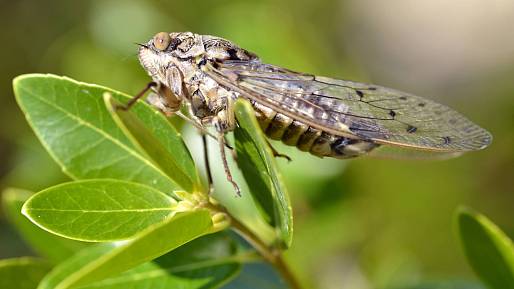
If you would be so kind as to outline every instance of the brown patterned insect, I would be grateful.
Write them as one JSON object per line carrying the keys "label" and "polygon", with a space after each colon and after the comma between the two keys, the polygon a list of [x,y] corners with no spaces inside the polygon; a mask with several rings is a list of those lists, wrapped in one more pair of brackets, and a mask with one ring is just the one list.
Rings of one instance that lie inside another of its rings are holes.
{"label": "brown patterned insect", "polygon": [[[253,106],[261,128],[270,139],[278,140],[320,157],[349,158],[366,154],[377,155],[389,155],[399,153],[404,157],[434,155],[453,156],[469,151],[483,149],[491,143],[492,137],[487,131],[476,125],[459,113],[446,106],[418,96],[381,86],[310,75],[263,63],[256,55],[222,38],[188,32],[178,33],[160,32],[145,44],[140,44],[139,61],[154,81],[149,86],[157,93],[150,96],[148,101],[167,114],[174,114],[185,103],[189,108],[191,118],[199,128],[209,125],[215,126],[224,160],[224,134],[236,126],[232,105],[235,99],[242,97],[250,101]],[[143,92],[130,101],[129,105],[144,94]]]}

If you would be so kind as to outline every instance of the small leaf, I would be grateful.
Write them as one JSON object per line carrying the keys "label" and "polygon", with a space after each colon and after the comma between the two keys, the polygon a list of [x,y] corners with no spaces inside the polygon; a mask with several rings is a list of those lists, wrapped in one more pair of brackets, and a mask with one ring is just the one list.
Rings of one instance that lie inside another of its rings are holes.
{"label": "small leaf", "polygon": [[283,246],[288,247],[291,245],[293,228],[292,217],[292,210],[289,198],[280,176],[272,153],[261,130],[255,117],[253,109],[248,101],[242,99],[238,99],[235,104],[235,113],[239,125],[235,130],[236,149],[238,157],[237,161],[247,182],[252,195],[254,199],[260,206],[264,215],[270,222],[274,226],[279,230],[279,238]]}
{"label": "small leaf", "polygon": [[[104,289],[127,288],[152,288],[157,284],[163,288],[178,288],[191,289],[200,288],[204,289],[215,288],[231,279],[239,272],[240,266],[238,262],[233,241],[225,234],[220,233],[202,237],[188,243],[167,254],[156,259],[151,262],[145,263],[123,273],[79,288],[85,289],[90,288]],[[112,244],[102,244],[81,252],[69,260],[55,268],[46,280],[42,282],[41,288],[49,288],[54,285],[48,283],[50,278],[56,278],[58,274],[63,278],[76,271],[115,248]]]}
{"label": "small leaf", "polygon": [[[168,121],[158,126],[162,129],[152,131],[130,110],[116,109],[116,106],[122,104],[113,99],[111,94],[106,93],[104,97],[108,110],[112,113],[113,119],[124,132],[127,137],[143,152],[154,161],[156,165],[186,191],[191,192],[202,190],[202,186],[191,156],[179,134],[171,125]],[[161,132],[161,139],[152,133]],[[162,141],[163,140],[169,145],[165,146]]]}
{"label": "small leaf", "polygon": [[29,257],[24,257],[18,258],[0,260],[0,288],[33,289],[35,288],[39,282],[51,268],[51,264],[43,260]]}
{"label": "small leaf", "polygon": [[460,208],[457,213],[457,224],[459,234],[464,251],[471,266],[475,272],[488,287],[494,289],[505,289],[514,288],[514,247],[511,240],[492,222],[482,215],[467,208]]}
{"label": "small leaf", "polygon": [[24,190],[12,188],[8,188],[2,192],[2,202],[4,210],[9,220],[16,228],[23,238],[40,256],[45,257],[54,263],[58,263],[68,258],[80,250],[86,247],[87,243],[75,241],[63,238],[50,233],[40,228],[23,216],[21,210],[24,203],[32,194],[31,192]]}
{"label": "small leaf", "polygon": [[240,270],[240,266],[237,261],[237,257],[232,240],[225,234],[215,234],[202,237],[190,242],[180,247],[175,250],[152,261],[141,265],[121,274],[80,288],[84,289],[88,288],[107,289],[144,288],[154,288],[158,283],[160,288],[206,289],[211,288],[216,288],[232,279]]}
{"label": "small leaf", "polygon": [[37,288],[40,289],[55,289],[59,287],[56,286],[61,286],[60,288],[70,288],[68,287],[62,287],[62,283],[66,282],[67,278],[73,274],[79,274],[82,272],[83,268],[94,262],[103,256],[116,249],[115,243],[100,243],[89,247],[80,251],[75,255],[55,267],[46,275]]}
{"label": "small leaf", "polygon": [[116,275],[163,255],[176,248],[211,231],[212,223],[209,212],[205,210],[199,210],[179,214],[167,219],[163,222],[152,226],[139,234],[135,238],[116,245],[102,244],[89,251],[80,252],[77,256],[57,267],[40,283],[39,289],[62,289],[84,285]]}
{"label": "small leaf", "polygon": [[[149,185],[167,193],[179,187],[171,178],[152,162],[143,157],[112,119],[105,106],[102,96],[104,92],[109,92],[116,99],[120,101],[127,101],[130,96],[100,86],[76,82],[68,78],[41,74],[29,74],[20,76],[14,79],[13,84],[17,101],[24,113],[29,123],[44,146],[50,154],[66,173],[74,179],[109,178],[131,181]],[[164,117],[143,102],[139,102],[134,107],[134,113],[146,123],[151,123],[160,128]]]}
{"label": "small leaf", "polygon": [[175,200],[163,193],[151,187],[141,184],[115,180],[103,179],[80,181],[61,184],[44,190],[31,197],[24,205],[22,211],[33,222],[45,230],[64,237],[84,241],[107,241],[127,239],[151,225],[162,221],[174,213]]}

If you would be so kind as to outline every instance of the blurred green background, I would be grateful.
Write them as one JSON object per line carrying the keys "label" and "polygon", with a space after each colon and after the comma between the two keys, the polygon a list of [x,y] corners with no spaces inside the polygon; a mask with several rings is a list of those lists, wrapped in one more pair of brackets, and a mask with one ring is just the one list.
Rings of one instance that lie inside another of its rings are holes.
{"label": "blurred green background", "polygon": [[[190,31],[224,37],[257,54],[265,61],[292,69],[326,76],[376,83],[429,97],[455,108],[491,132],[494,137],[493,144],[485,150],[446,161],[416,161],[380,160],[365,158],[348,161],[322,160],[276,144],[277,148],[293,157],[293,162],[279,161],[294,204],[295,212],[295,240],[286,257],[298,275],[314,288],[404,288],[442,280],[476,281],[466,263],[453,229],[453,213],[458,204],[468,205],[486,214],[508,234],[514,237],[514,55],[514,2],[507,0],[481,1],[477,0],[435,1],[309,0],[215,1],[184,0],[176,1],[139,0],[53,1],[20,0],[16,1],[0,1],[1,54],[0,77],[0,181],[2,187],[13,186],[37,190],[67,179],[48,156],[29,128],[13,97],[11,82],[16,75],[34,72],[62,74],[85,82],[101,84],[131,94],[138,92],[150,80],[137,62],[135,42],[145,42],[158,31]],[[32,254],[2,216],[0,220],[0,258]]]}

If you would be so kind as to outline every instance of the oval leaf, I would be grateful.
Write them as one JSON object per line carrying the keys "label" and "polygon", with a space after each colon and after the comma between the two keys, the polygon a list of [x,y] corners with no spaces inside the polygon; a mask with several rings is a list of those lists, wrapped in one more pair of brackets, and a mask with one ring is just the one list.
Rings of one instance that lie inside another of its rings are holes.
{"label": "oval leaf", "polygon": [[86,247],[87,243],[70,240],[50,233],[40,228],[21,214],[22,207],[25,202],[34,193],[24,190],[12,188],[8,188],[2,192],[2,202],[4,210],[10,222],[14,225],[21,236],[30,246],[37,253],[41,256],[47,258],[54,263],[58,263],[67,259],[82,249]]}
{"label": "oval leaf", "polygon": [[[80,83],[68,78],[41,74],[29,74],[20,76],[14,79],[13,83],[16,99],[33,130],[49,153],[68,175],[74,179],[107,178],[121,179],[146,184],[165,192],[170,192],[179,187],[174,181],[152,162],[143,157],[112,119],[105,106],[102,96],[104,92],[110,92],[116,100],[127,101],[130,97],[124,94],[100,86]],[[134,107],[134,112],[147,123],[162,123],[162,117],[146,104],[139,102]]]}
{"label": "oval leaf", "polygon": [[129,238],[153,224],[160,222],[174,213],[175,200],[163,193],[149,186],[122,181],[105,179],[79,181],[61,184],[44,190],[31,197],[24,205],[22,211],[31,221],[49,232],[68,238],[85,241],[105,241],[120,240]]}
{"label": "oval leaf", "polygon": [[460,208],[457,214],[457,224],[459,234],[464,251],[471,266],[475,272],[487,286],[493,289],[505,289],[514,288],[514,247],[511,240],[493,223],[484,216],[466,208]]}
{"label": "oval leaf", "polygon": [[116,275],[163,255],[172,250],[190,241],[210,232],[212,228],[212,222],[209,212],[204,210],[181,213],[158,224],[153,225],[139,234],[135,238],[117,245],[103,244],[96,246],[90,251],[79,252],[79,254],[52,270],[40,284],[39,289],[62,289],[84,285]]}
{"label": "oval leaf", "polygon": [[235,136],[236,148],[238,157],[237,161],[242,171],[254,199],[258,203],[265,218],[269,220],[271,224],[279,230],[279,239],[282,246],[289,247],[292,241],[292,233],[293,227],[292,214],[292,210],[289,198],[280,176],[272,153],[261,130],[255,117],[253,109],[249,102],[243,99],[238,99],[234,105],[236,117],[239,125],[234,132]]}
{"label": "oval leaf", "polygon": [[[169,253],[162,256],[150,262],[145,263],[116,276],[109,278],[80,287],[81,289],[92,288],[100,289],[153,288],[157,283],[162,288],[204,289],[217,288],[231,279],[239,272],[240,266],[236,259],[233,241],[224,234],[214,234],[197,239],[186,244]],[[78,270],[86,264],[106,253],[114,247],[103,244],[101,249],[87,250],[54,269],[53,275],[57,271],[72,273],[74,270]]]}
{"label": "oval leaf", "polygon": [[167,120],[165,123],[169,124],[158,132],[165,130],[164,138],[169,146],[165,146],[145,125],[131,110],[116,109],[116,107],[124,104],[113,99],[111,93],[104,94],[104,99],[108,109],[112,114],[114,120],[132,142],[136,146],[164,172],[186,191],[191,192],[201,190],[201,185],[199,177],[188,150],[182,141],[180,135],[171,125]]}
{"label": "oval leaf", "polygon": [[51,265],[46,261],[39,259],[27,257],[19,258],[0,260],[0,288],[34,289],[40,281],[46,274],[51,269]]}
{"label": "oval leaf", "polygon": [[[66,281],[67,277],[75,273],[79,274],[84,267],[112,251],[116,248],[115,243],[100,243],[89,247],[80,251],[72,257],[53,268],[50,273],[45,276],[43,280],[39,284],[38,289],[56,289],[61,283]],[[65,286],[60,288],[66,288]]]}

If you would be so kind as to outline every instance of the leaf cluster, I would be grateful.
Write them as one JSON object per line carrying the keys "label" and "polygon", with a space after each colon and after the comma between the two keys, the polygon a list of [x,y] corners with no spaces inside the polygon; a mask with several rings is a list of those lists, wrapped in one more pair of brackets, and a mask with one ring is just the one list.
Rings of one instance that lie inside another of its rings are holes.
{"label": "leaf cluster", "polygon": [[[260,244],[259,250],[279,251],[288,247],[292,239],[292,217],[289,199],[281,183],[273,158],[257,125],[252,109],[247,102],[239,101],[234,105],[239,123],[236,146],[240,167],[260,167],[256,174],[244,175],[249,184],[256,181],[264,185],[257,189],[250,185],[249,193],[259,209],[257,217],[271,229],[258,232],[253,232],[210,195],[207,187],[202,181],[196,165],[180,134],[165,116],[142,101],[129,110],[116,109],[131,97],[108,88],[77,82],[68,78],[51,75],[33,74],[18,77],[13,81],[16,99],[34,132],[48,152],[72,180],[34,193],[19,189],[9,189],[3,193],[3,203],[12,221],[42,259],[14,259],[4,263],[0,273],[14,277],[1,279],[18,282],[13,272],[33,272],[34,278],[25,280],[38,288],[149,288],[156,284],[161,288],[216,288],[228,282],[240,274],[242,266],[261,260],[258,254],[237,236],[226,231],[232,224],[237,224],[238,232],[252,242]],[[17,287],[16,283],[1,288]]]}

